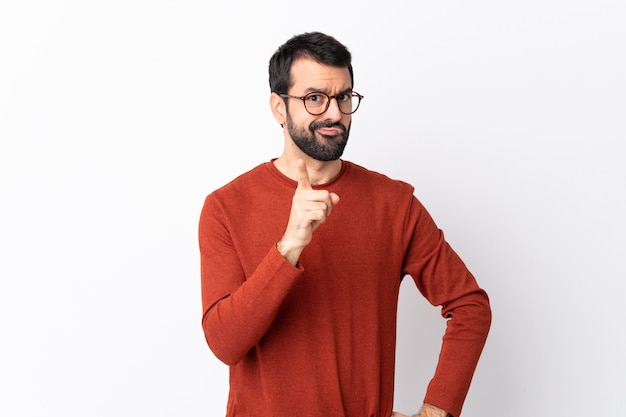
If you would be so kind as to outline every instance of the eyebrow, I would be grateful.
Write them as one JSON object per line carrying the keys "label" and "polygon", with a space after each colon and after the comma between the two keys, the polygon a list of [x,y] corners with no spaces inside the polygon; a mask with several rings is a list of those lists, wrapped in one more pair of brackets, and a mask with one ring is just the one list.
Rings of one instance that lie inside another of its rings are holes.
{"label": "eyebrow", "polygon": [[[328,91],[328,90],[312,87],[310,87],[305,90],[303,95],[306,95],[310,93],[316,93],[321,92],[330,95]],[[347,88],[337,93],[336,95],[347,94],[349,94],[353,92],[352,86]]]}

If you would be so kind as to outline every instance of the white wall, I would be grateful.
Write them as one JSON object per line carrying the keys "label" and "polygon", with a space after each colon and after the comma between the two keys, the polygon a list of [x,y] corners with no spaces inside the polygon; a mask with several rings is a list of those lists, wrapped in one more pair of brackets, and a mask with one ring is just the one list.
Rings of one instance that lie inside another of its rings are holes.
{"label": "white wall", "polygon": [[[197,219],[205,195],[250,167],[280,154],[281,134],[268,109],[267,61],[277,46],[295,33],[322,29],[347,44],[354,54],[356,89],[366,97],[355,119],[346,158],[415,185],[417,194],[493,300],[494,324],[463,412],[465,416],[598,415],[619,413],[626,388],[624,317],[626,226],[626,151],[626,6],[619,0],[495,2],[414,2],[393,0],[373,5],[360,1],[335,2],[247,1],[236,2],[117,0],[107,1],[4,1],[0,7],[0,334],[0,416],[219,416],[224,414],[228,370],[208,351],[201,333],[198,255],[196,237]],[[399,411],[415,412],[435,363],[442,323],[435,308],[428,306],[409,284],[401,293],[396,404]]]}

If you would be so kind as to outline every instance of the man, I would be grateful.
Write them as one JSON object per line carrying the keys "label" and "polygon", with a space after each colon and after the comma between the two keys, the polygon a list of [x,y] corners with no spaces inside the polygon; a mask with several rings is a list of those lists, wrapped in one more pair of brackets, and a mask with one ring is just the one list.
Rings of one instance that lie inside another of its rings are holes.
{"label": "man", "polygon": [[230,366],[230,390],[227,408],[227,417],[402,417],[407,415],[392,411],[397,307],[401,279],[408,274],[431,304],[441,306],[443,317],[448,319],[437,369],[428,387],[419,417],[459,416],[473,374],[490,328],[491,315],[488,298],[414,195],[411,186],[340,159],[349,135],[352,116],[363,97],[354,91],[350,52],[334,38],[320,33],[307,33],[291,38],[274,53],[269,66],[272,114],[284,130],[284,149],[282,155],[247,172],[207,197],[200,217],[199,236],[202,281],[203,327],[208,344],[217,357]]}

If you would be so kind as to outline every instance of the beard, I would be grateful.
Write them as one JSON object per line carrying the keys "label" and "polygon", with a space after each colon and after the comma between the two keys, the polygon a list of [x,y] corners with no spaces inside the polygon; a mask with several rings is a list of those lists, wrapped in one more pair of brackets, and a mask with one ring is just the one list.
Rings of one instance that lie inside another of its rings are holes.
{"label": "beard", "polygon": [[[330,161],[339,159],[342,155],[348,140],[351,124],[346,127],[338,122],[333,122],[329,120],[314,122],[309,125],[308,129],[304,127],[296,126],[293,122],[289,114],[287,114],[286,122],[288,131],[292,139],[298,148],[307,155],[316,160],[321,161]],[[321,138],[316,138],[316,131],[321,128],[330,128],[328,127],[339,128],[343,133],[335,136],[319,135]]]}

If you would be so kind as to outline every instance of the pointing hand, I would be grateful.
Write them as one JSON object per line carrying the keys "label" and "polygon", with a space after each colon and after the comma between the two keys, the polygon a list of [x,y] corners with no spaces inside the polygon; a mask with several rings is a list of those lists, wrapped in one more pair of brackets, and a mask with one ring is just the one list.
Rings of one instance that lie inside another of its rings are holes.
{"label": "pointing hand", "polygon": [[303,160],[298,160],[297,166],[298,170],[298,183],[292,201],[292,205],[289,220],[285,233],[277,245],[278,250],[290,262],[295,266],[303,249],[311,242],[313,235],[313,231],[322,224],[331,213],[333,206],[339,202],[339,197],[334,193],[324,190],[314,190],[310,184],[308,172],[306,164]]}

